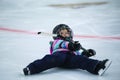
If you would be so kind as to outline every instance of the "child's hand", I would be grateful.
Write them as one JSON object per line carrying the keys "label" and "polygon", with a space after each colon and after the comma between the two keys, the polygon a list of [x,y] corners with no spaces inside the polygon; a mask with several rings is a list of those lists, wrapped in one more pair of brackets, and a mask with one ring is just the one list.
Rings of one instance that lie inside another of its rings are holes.
{"label": "child's hand", "polygon": [[88,50],[82,52],[82,55],[89,57],[96,55],[96,51],[92,49],[88,49]]}
{"label": "child's hand", "polygon": [[80,50],[81,49],[81,45],[77,40],[76,42],[75,40],[74,45],[75,50]]}
{"label": "child's hand", "polygon": [[77,41],[73,42],[71,42],[68,44],[68,48],[73,51],[76,51],[81,49],[81,44]]}

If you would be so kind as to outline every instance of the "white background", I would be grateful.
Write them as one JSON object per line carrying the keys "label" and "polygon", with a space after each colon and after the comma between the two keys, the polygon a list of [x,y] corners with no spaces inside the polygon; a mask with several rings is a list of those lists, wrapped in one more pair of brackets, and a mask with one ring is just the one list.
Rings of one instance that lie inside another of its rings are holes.
{"label": "white background", "polygon": [[[120,0],[90,0],[92,1],[86,0],[33,0],[0,0],[0,27],[30,31],[40,31],[51,32],[54,27],[58,24],[62,23],[67,24],[73,29],[74,34],[85,35],[106,36],[120,36],[120,15],[119,17],[120,11]],[[0,80],[119,80],[120,71],[119,66],[120,68],[120,39],[118,40],[113,39],[85,38],[74,38],[74,40],[79,40],[83,47],[88,48],[92,48],[96,50],[97,54],[96,56],[91,58],[102,60],[107,58],[113,61],[112,65],[110,67],[106,73],[102,76],[98,76],[94,75],[82,70],[77,69],[73,70],[65,70],[56,68],[48,70],[42,73],[30,76],[24,76],[22,70],[26,66],[33,61],[37,59],[41,59],[44,55],[49,54],[49,41],[52,40],[52,37],[34,35],[5,31],[0,31]],[[48,6],[48,5],[53,4],[65,4],[72,3],[97,2],[107,1],[107,4],[101,5],[88,5],[81,8],[57,8]]]}

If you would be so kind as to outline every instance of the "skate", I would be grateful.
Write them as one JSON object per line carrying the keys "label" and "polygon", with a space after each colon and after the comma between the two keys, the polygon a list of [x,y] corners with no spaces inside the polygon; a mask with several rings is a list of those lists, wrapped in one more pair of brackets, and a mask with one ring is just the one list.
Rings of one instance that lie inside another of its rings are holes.
{"label": "skate", "polygon": [[102,62],[104,63],[105,61],[104,68],[100,69],[98,72],[99,75],[102,76],[110,66],[112,62],[113,61],[111,61],[107,59]]}
{"label": "skate", "polygon": [[30,75],[30,71],[28,67],[27,67],[23,69],[24,75]]}
{"label": "skate", "polygon": [[96,67],[95,70],[95,74],[102,76],[109,67],[111,64],[113,62],[108,59],[104,59],[106,60],[100,61],[99,62]]}

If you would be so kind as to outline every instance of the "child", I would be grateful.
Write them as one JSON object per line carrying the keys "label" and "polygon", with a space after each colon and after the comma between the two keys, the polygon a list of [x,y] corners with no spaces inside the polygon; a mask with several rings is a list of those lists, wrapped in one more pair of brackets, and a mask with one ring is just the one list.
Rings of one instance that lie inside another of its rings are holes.
{"label": "child", "polygon": [[[100,75],[103,73],[99,73],[102,69],[104,73],[104,71],[107,67],[106,65],[109,61],[110,60],[106,59],[102,61],[97,60],[88,58],[96,54],[94,50],[92,49],[85,50],[78,41],[73,41],[73,33],[71,29],[68,25],[64,24],[60,24],[56,26],[53,30],[53,34],[57,34],[57,36],[53,37],[54,41],[49,43],[52,45],[51,46],[50,49],[50,53],[52,53],[45,56],[41,59],[36,60],[28,65],[28,66],[23,69],[24,75],[30,75],[42,72],[43,71],[47,70],[51,68],[57,67],[71,69],[80,69],[87,70],[89,72],[93,74]],[[83,49],[83,52],[81,53],[78,51],[81,50]],[[39,32],[38,33],[39,35]]]}

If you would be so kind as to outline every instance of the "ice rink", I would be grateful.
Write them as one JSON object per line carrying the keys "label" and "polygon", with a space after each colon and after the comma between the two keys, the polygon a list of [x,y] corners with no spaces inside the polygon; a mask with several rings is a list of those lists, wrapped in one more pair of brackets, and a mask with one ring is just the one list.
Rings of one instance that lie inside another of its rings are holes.
{"label": "ice rink", "polygon": [[[120,0],[66,0],[0,0],[0,80],[120,80],[120,62],[120,15],[119,17],[120,11]],[[75,35],[81,35],[85,37],[83,37],[79,36],[74,38],[74,40],[78,40],[82,45],[84,47],[88,49],[91,48],[96,50],[97,54],[97,55],[91,58],[102,60],[107,58],[111,60],[112,60],[112,64],[110,67],[103,76],[99,76],[91,74],[86,71],[80,70],[81,69],[69,70],[54,68],[38,74],[30,76],[24,76],[22,70],[25,67],[30,63],[37,59],[41,59],[44,55],[49,54],[49,41],[53,40],[51,36],[37,35],[33,33],[36,32],[41,31],[45,32],[49,32],[51,33],[53,28],[58,24],[59,24],[63,23],[69,25],[72,28]],[[56,4],[65,4],[68,6],[49,6]],[[100,3],[102,2],[105,4],[97,4]],[[76,6],[75,4],[78,4],[79,2],[80,4]],[[74,4],[75,5],[70,5],[70,4]],[[88,4],[83,4],[86,3]]]}

